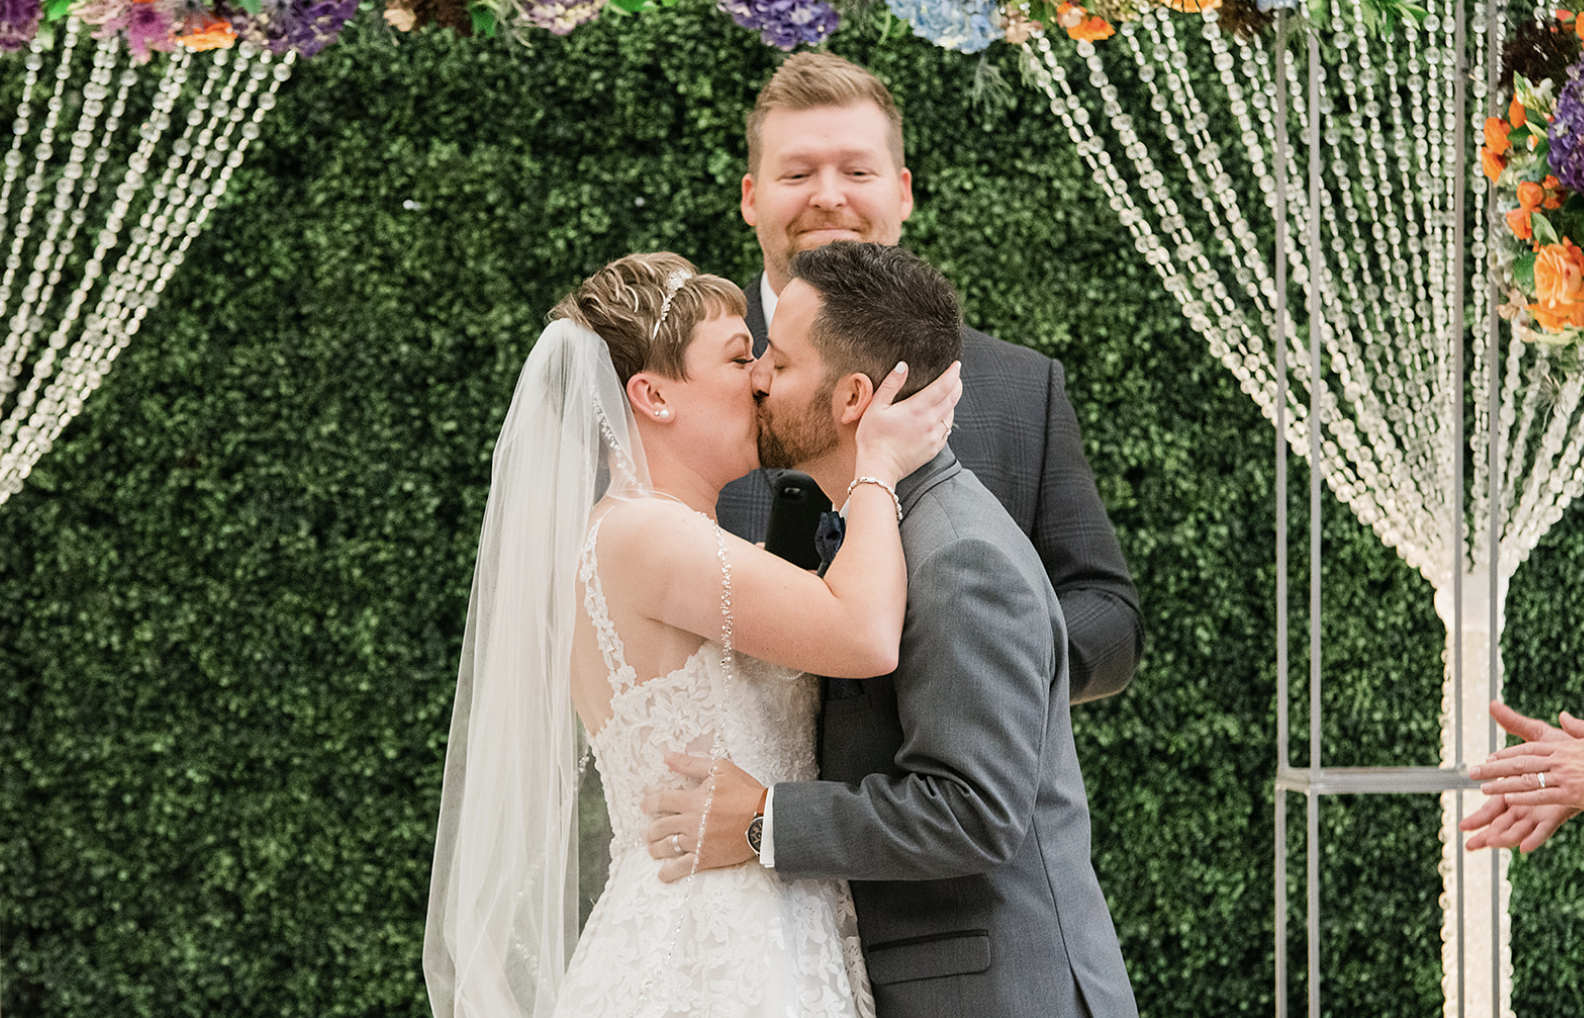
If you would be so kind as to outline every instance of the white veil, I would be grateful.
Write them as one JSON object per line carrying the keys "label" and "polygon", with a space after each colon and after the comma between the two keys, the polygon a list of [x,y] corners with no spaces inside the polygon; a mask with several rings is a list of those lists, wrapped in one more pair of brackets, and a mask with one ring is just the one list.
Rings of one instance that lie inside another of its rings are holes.
{"label": "white veil", "polygon": [[424,950],[426,981],[435,1018],[544,1018],[552,1008],[577,935],[577,790],[584,740],[572,706],[569,673],[574,627],[579,614],[576,573],[591,508],[603,495],[641,497],[650,487],[635,420],[604,342],[595,334],[563,318],[543,332],[526,361],[496,447],[463,646],[445,771]]}

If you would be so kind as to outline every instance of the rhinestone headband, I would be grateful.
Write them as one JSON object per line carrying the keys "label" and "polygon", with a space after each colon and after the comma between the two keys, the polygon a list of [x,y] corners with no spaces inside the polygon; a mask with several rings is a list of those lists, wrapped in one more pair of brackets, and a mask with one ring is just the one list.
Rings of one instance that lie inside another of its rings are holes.
{"label": "rhinestone headband", "polygon": [[659,330],[663,324],[670,310],[674,297],[680,289],[694,273],[680,269],[673,272],[667,279],[666,291],[658,318],[651,333],[651,341],[657,338]]}

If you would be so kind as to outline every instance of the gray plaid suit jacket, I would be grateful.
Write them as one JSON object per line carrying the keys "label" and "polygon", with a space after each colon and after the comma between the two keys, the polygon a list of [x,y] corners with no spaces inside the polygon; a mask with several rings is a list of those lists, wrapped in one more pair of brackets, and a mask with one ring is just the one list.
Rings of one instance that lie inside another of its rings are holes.
{"label": "gray plaid suit jacket", "polygon": [[860,683],[858,695],[827,701],[821,714],[821,781],[776,784],[771,805],[776,871],[785,879],[848,878],[855,898],[861,938],[880,1018],[1138,1018],[1110,915],[1090,861],[1090,819],[1070,722],[1066,642],[1060,606],[1033,546],[988,490],[946,450],[897,486],[904,511],[901,533],[908,571],[907,609],[897,672]]}
{"label": "gray plaid suit jacket", "polygon": [[[1067,618],[1073,703],[1116,694],[1128,685],[1143,649],[1143,632],[1138,597],[1084,454],[1076,415],[1066,395],[1062,364],[1029,349],[998,340],[974,329],[963,330],[963,391],[949,445],[960,459],[998,499],[1024,533],[1031,538]],[[725,487],[716,506],[719,522],[726,529],[752,542],[765,538],[772,492],[765,472],[757,471]],[[746,289],[749,326],[758,356],[768,341],[757,277]]]}

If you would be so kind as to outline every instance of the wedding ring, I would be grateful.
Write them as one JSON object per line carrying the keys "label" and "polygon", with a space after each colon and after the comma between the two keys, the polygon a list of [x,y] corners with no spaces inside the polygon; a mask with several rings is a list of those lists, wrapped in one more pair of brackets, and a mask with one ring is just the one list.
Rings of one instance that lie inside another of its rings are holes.
{"label": "wedding ring", "polygon": [[1546,778],[1544,772],[1538,772],[1539,789],[1546,789]]}
{"label": "wedding ring", "polygon": [[680,856],[686,854],[679,840],[679,834],[674,833],[670,839],[675,855]]}

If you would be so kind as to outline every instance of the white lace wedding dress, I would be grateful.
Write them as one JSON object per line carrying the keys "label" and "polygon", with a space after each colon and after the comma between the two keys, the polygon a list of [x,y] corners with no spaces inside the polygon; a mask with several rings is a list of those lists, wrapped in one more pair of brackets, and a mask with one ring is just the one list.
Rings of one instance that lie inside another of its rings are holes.
{"label": "white lace wedding dress", "polygon": [[609,877],[573,955],[556,1007],[557,1018],[754,1018],[873,1017],[873,1006],[856,935],[856,918],[845,882],[785,881],[756,863],[700,873],[674,884],[663,884],[643,838],[648,822],[639,805],[646,790],[685,784],[662,760],[666,749],[708,756],[716,738],[724,739],[725,756],[765,784],[817,778],[813,746],[819,687],[813,678],[736,654],[728,672],[720,644],[709,641],[673,672],[638,684],[607,612],[595,556],[599,522],[593,524],[579,567],[588,611],[612,683],[611,718],[590,740],[604,786],[613,834]]}

